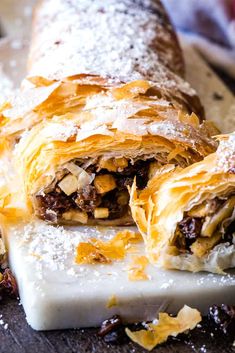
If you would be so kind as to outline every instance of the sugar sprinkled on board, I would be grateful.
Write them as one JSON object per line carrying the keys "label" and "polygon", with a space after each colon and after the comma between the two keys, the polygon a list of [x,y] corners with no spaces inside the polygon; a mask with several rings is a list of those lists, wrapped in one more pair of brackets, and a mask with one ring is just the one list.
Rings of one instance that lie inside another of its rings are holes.
{"label": "sugar sprinkled on board", "polygon": [[167,282],[165,282],[159,287],[162,289],[167,289],[171,287],[172,287],[174,281],[171,279]]}
{"label": "sugar sprinkled on board", "polygon": [[235,277],[229,274],[223,275],[219,275],[219,276],[212,273],[209,273],[209,274],[202,276],[200,276],[200,278],[196,280],[196,284],[199,286],[204,286],[213,282],[214,283],[219,286],[222,287],[228,284],[235,285]]}
{"label": "sugar sprinkled on board", "polygon": [[3,316],[1,313],[0,318],[0,324],[6,331],[8,328],[8,323],[7,323],[3,320]]}
{"label": "sugar sprinkled on board", "polygon": [[[44,289],[42,284],[55,279],[59,277],[59,282],[74,283],[81,293],[86,293],[87,285],[98,289],[106,280],[115,287],[115,283],[125,280],[123,284],[119,289],[122,292],[128,292],[131,281],[127,281],[126,268],[132,254],[127,254],[126,258],[113,264],[97,265],[77,265],[74,260],[77,246],[79,242],[87,242],[89,238],[95,238],[105,241],[109,241],[117,232],[119,228],[104,229],[104,227],[61,227],[49,225],[41,221],[35,221],[22,227],[12,227],[11,233],[11,237],[15,239],[23,254],[25,262],[30,268],[34,268],[33,285],[41,296],[45,295]],[[193,281],[196,287],[208,287],[211,285],[218,287],[229,287],[235,285],[235,277],[231,275],[220,276],[212,274],[190,274],[195,277]],[[158,290],[162,292],[177,289],[177,280],[172,276],[162,270],[156,271],[157,270],[149,264],[149,274],[152,275],[152,285],[158,282]],[[143,254],[143,242],[138,246],[139,255]]]}
{"label": "sugar sprinkled on board", "polygon": [[[74,261],[75,252],[77,245],[81,242],[87,241],[89,237],[93,237],[107,241],[111,239],[117,230],[112,229],[112,228],[104,232],[102,228],[83,227],[79,229],[67,228],[49,225],[43,222],[37,221],[28,224],[19,229],[17,227],[13,227],[12,234],[18,239],[20,246],[27,248],[27,252],[26,261],[34,265],[36,269],[36,275],[38,279],[43,279],[45,269],[53,272],[60,271],[71,278],[80,276],[85,277],[89,268],[86,266],[80,265],[76,265]],[[91,281],[96,282],[100,277],[103,266],[93,268]],[[119,274],[112,270],[111,275],[113,279]]]}

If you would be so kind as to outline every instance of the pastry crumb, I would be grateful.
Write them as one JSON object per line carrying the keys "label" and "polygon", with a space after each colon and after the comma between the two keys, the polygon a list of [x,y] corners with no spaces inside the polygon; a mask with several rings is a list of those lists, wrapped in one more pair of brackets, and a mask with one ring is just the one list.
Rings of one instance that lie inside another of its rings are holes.
{"label": "pastry crumb", "polygon": [[126,328],[126,333],[130,339],[134,342],[138,344],[142,347],[150,351],[159,344],[163,343],[167,340],[170,335],[175,337],[179,334],[185,332],[185,331],[194,329],[198,323],[202,320],[200,312],[196,309],[190,308],[189,306],[185,305],[179,312],[176,317],[172,317],[165,313],[159,313],[159,319],[157,324],[150,323],[147,330],[142,330],[133,332]]}
{"label": "pastry crumb", "polygon": [[107,303],[106,308],[111,308],[118,305],[118,301],[116,295],[112,295],[109,299]]}
{"label": "pastry crumb", "polygon": [[132,281],[149,280],[150,279],[148,275],[145,273],[147,265],[148,267],[149,262],[146,256],[134,256],[133,255],[131,264],[129,265],[128,272],[128,278],[131,282]]}
{"label": "pastry crumb", "polygon": [[79,243],[76,249],[75,264],[95,264],[99,263],[104,264],[110,264],[114,260],[121,260],[125,258],[126,253],[131,245],[141,242],[142,240],[140,233],[134,232],[128,230],[124,230],[119,232],[109,241],[105,242],[99,239],[93,238],[88,242],[83,242]]}

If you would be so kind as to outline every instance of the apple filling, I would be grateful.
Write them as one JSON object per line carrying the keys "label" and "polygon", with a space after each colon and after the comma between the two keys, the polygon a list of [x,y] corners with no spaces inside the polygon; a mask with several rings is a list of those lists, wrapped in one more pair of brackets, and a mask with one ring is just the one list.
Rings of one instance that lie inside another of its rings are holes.
{"label": "apple filling", "polygon": [[217,198],[206,201],[201,204],[194,207],[189,211],[185,212],[183,220],[178,223],[175,234],[174,243],[180,252],[190,252],[200,258],[207,254],[213,247],[222,242],[226,242],[233,243],[233,234],[235,234],[235,195],[233,195],[227,199]]}
{"label": "apple filling", "polygon": [[142,189],[146,186],[149,179],[156,169],[161,164],[153,159],[130,161],[123,157],[122,158],[102,159],[92,163],[76,160],[68,163],[57,173],[54,181],[50,186],[39,192],[36,196],[37,212],[39,217],[52,222],[92,224],[93,223],[102,223],[102,221],[113,220],[121,220],[125,219],[125,224],[133,224],[129,207],[129,199],[128,186],[132,185],[134,178],[136,178],[137,188]]}

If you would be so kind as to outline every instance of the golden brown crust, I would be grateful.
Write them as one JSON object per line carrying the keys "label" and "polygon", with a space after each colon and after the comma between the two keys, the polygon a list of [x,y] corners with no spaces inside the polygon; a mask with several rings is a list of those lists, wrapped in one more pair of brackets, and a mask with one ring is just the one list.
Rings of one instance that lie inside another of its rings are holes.
{"label": "golden brown crust", "polygon": [[[177,42],[175,34],[159,1],[148,0],[138,1],[136,7],[132,0],[123,0],[119,2],[112,0],[105,2],[95,1],[89,10],[91,14],[86,12],[86,2],[70,2],[58,0],[58,8],[52,2],[41,0],[35,9],[31,55],[31,66],[30,75],[36,74],[41,76],[34,76],[24,81],[24,86],[19,94],[1,109],[0,114],[1,138],[9,138],[14,142],[22,132],[33,127],[37,123],[54,115],[62,115],[66,112],[76,113],[82,109],[91,96],[104,90],[119,88],[124,83],[119,80],[126,80],[129,91],[137,86],[148,87],[148,96],[153,96],[156,102],[163,100],[175,110],[177,115],[180,111],[190,113],[195,112],[201,122],[204,116],[203,108],[196,93],[177,73],[183,73],[183,62],[181,50]],[[117,16],[117,26],[124,28],[121,34],[130,45],[138,48],[131,53],[122,48],[118,49],[125,40],[120,41],[116,32],[111,26]],[[100,41],[85,40],[83,44],[81,34],[86,34],[90,23],[92,25],[91,36],[97,33],[102,36]],[[64,33],[65,37],[58,45],[53,42],[58,33]],[[135,35],[130,36],[128,31],[133,31],[132,24],[138,27],[139,38]],[[105,28],[101,27],[99,31],[100,22],[96,11],[105,16],[103,21]],[[104,42],[114,42],[114,47],[104,49]],[[103,76],[96,76],[84,74],[84,70],[89,73],[98,72]],[[79,16],[76,6],[81,6],[82,20]],[[73,22],[79,23],[78,18],[82,21],[78,27],[74,26]],[[57,26],[65,26],[64,30],[58,30]],[[76,72],[74,77],[64,77]],[[125,17],[124,24],[118,22]],[[75,30],[71,36],[69,28]],[[146,80],[135,80],[135,78],[143,78]],[[116,59],[111,58],[114,52]],[[88,47],[93,43],[94,47]],[[63,55],[69,55],[65,59]],[[48,76],[54,78],[49,80]],[[53,79],[59,77],[58,81]]]}
{"label": "golden brown crust", "polygon": [[[137,81],[126,84],[109,84],[106,80],[94,77],[90,78],[77,76],[61,82],[55,93],[33,110],[35,114],[40,114],[49,118],[36,124],[21,140],[16,149],[17,161],[23,176],[26,196],[30,205],[32,201],[32,197],[52,183],[58,170],[66,163],[74,159],[86,160],[90,159],[124,157],[128,160],[134,161],[138,159],[143,160],[150,158],[154,158],[164,164],[173,163],[183,167],[201,159],[215,150],[215,144],[208,135],[205,123],[201,125],[195,114],[189,115],[177,109],[177,102],[169,103],[166,91],[165,96],[159,97],[159,91],[155,84],[147,81]],[[70,93],[79,91],[81,96]],[[57,106],[57,113],[53,112]]]}
{"label": "golden brown crust", "polygon": [[[137,109],[140,111],[149,106],[152,110],[152,120],[159,118],[162,120],[178,120],[183,123],[187,123],[194,126],[202,131],[202,136],[207,129],[209,135],[216,134],[210,129],[210,123],[205,123],[199,126],[198,121],[201,121],[200,116],[196,117],[194,114],[190,117],[192,110],[188,100],[183,92],[177,90],[176,87],[165,87],[164,84],[142,80],[131,81],[126,84],[109,80],[98,76],[86,75],[78,75],[61,80],[50,80],[40,77],[31,77],[27,83],[30,87],[26,87],[14,98],[5,104],[0,111],[0,137],[15,141],[24,131],[45,120],[51,119],[55,116],[62,116],[69,113],[74,114],[79,114],[88,108],[88,112],[92,104],[93,108],[105,105],[104,109],[109,109],[110,112],[114,111],[120,103],[121,107],[120,116],[128,115],[130,110],[136,111],[136,107],[140,102],[144,108]],[[113,104],[112,100],[116,100],[112,110],[107,106]],[[93,120],[92,114],[86,115]]]}
{"label": "golden brown crust", "polygon": [[194,164],[184,169],[176,168],[165,168],[149,182],[148,187],[143,191],[139,193],[136,191],[135,184],[132,188],[131,199],[131,208],[133,217],[145,239],[148,252],[151,260],[166,268],[177,268],[182,270],[197,271],[205,270],[213,272],[221,272],[223,269],[235,266],[235,245],[223,243],[212,249],[207,253],[200,257],[193,253],[179,254],[175,246],[175,237],[177,225],[184,217],[186,212],[206,201],[218,198],[225,200],[234,195],[235,191],[235,151],[235,134],[221,137],[221,142],[217,152],[208,156],[202,161]]}
{"label": "golden brown crust", "polygon": [[151,80],[164,89],[168,89],[172,92],[171,96],[180,98],[181,107],[197,114],[200,118],[204,118],[204,110],[196,93],[182,78],[184,74],[184,62],[182,52],[176,35],[164,8],[159,0],[124,0],[120,1],[110,0],[106,1],[98,0],[94,1],[88,0],[82,2],[58,0],[56,2],[41,0],[35,11],[32,40],[29,61],[29,76],[41,76],[53,79],[59,79],[78,74],[93,74],[123,82],[128,82],[138,79]]}
{"label": "golden brown crust", "polygon": [[[80,3],[76,1],[57,0],[57,3],[43,0],[39,0],[36,6],[33,15],[33,30],[29,62],[29,69],[31,70],[35,63],[41,60],[43,56],[50,57],[51,53],[57,48],[64,45],[63,36],[70,30],[70,35],[81,42],[76,49],[76,41],[73,47],[65,48],[70,50],[70,58],[74,56],[78,59],[85,55],[84,51],[88,50],[89,42],[87,38],[81,38],[83,33],[85,37],[87,33],[91,28],[93,33],[99,40],[96,47],[89,51],[89,56],[96,58],[96,61],[102,60],[103,65],[106,66],[107,76],[115,76],[115,67],[113,67],[114,72],[110,72],[106,63],[108,59],[104,60],[106,45],[110,46],[110,51],[116,51],[119,55],[118,59],[120,63],[120,75],[124,65],[131,59],[140,61],[133,68],[143,74],[143,79],[151,79],[148,73],[153,65],[153,54],[157,54],[156,59],[173,72],[182,76],[184,75],[184,62],[181,49],[176,35],[169,18],[162,4],[159,0],[124,0],[117,2],[110,0],[105,2],[97,0],[95,3],[89,0]],[[138,43],[142,38],[142,33],[146,43],[146,47],[142,45],[141,50],[136,50],[132,57],[131,46],[136,46],[138,49]],[[88,68],[88,74],[98,74],[103,75],[103,72],[94,72],[97,66],[97,63]],[[119,51],[124,41],[128,41],[127,46],[128,52]],[[55,34],[57,35],[57,43],[53,42],[54,38],[53,31],[58,27],[62,30]],[[50,77],[55,73],[58,68],[50,67]],[[42,42],[47,42],[47,51],[43,53]],[[77,69],[72,74],[85,73],[84,70]],[[148,64],[148,71],[144,67],[145,59]],[[63,23],[60,19],[63,14]],[[99,53],[99,57],[97,57],[97,48]],[[144,53],[147,48],[148,54]],[[132,29],[137,31],[131,33]],[[99,50],[104,46],[102,51]],[[143,55],[147,55],[146,59]],[[132,77],[128,76],[128,80]],[[135,35],[138,33],[139,37]],[[126,54],[123,56],[119,54]]]}
{"label": "golden brown crust", "polygon": [[[83,161],[123,157],[131,163],[137,160],[156,159],[161,164],[172,164],[184,167],[203,158],[215,150],[215,143],[211,140],[210,133],[206,123],[201,123],[203,119],[203,109],[195,92],[182,78],[184,67],[182,53],[175,34],[160,1],[148,0],[94,1],[42,0],[35,9],[33,35],[29,65],[29,75],[20,94],[1,110],[1,138],[12,141],[18,139],[21,133],[25,133],[16,149],[17,163],[23,179],[25,195],[30,209],[34,207],[36,211],[35,195],[42,193],[53,183],[62,181],[56,179],[57,172],[64,168],[65,163],[79,159]],[[129,224],[130,218],[123,217],[105,223],[119,224]],[[79,211],[84,224],[87,215]],[[104,221],[97,219],[96,224]],[[198,112],[198,116],[191,112]]]}

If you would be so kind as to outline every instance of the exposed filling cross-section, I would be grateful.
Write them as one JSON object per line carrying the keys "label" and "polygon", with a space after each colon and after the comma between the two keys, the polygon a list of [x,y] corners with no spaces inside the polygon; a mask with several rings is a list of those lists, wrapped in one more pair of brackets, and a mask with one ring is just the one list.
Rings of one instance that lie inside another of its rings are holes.
{"label": "exposed filling cross-section", "polygon": [[138,189],[142,189],[146,186],[151,174],[160,164],[153,159],[130,161],[123,157],[121,158],[100,159],[98,162],[89,164],[78,160],[74,160],[68,163],[57,173],[55,181],[48,187],[36,195],[39,216],[44,219],[53,222],[61,221],[65,223],[69,221],[86,224],[90,220],[116,220],[125,217],[129,218],[129,223],[132,223],[129,207],[129,199],[128,186],[131,186],[135,177]]}
{"label": "exposed filling cross-section", "polygon": [[194,207],[189,211],[185,212],[183,220],[177,224],[174,241],[175,245],[180,253],[189,252],[200,258],[205,255],[215,246],[220,243],[225,242],[233,243],[233,239],[235,232],[235,195],[232,195],[227,198],[216,198],[206,201],[201,204]]}

